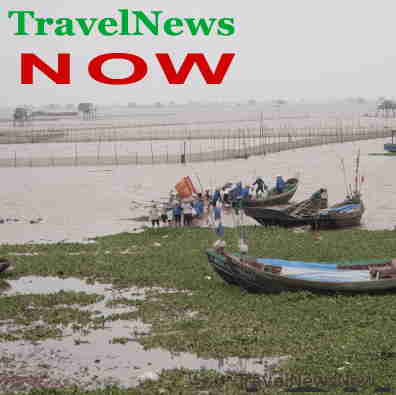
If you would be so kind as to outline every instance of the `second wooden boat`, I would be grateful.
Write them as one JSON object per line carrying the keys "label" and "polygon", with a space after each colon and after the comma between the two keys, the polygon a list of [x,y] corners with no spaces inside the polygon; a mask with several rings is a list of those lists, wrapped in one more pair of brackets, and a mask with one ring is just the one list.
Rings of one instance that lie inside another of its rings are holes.
{"label": "second wooden boat", "polygon": [[265,207],[284,204],[288,203],[292,198],[295,194],[298,188],[299,180],[296,178],[291,178],[286,181],[286,184],[283,193],[278,193],[275,188],[269,189],[267,196],[263,199],[243,199],[243,207]]}
{"label": "second wooden boat", "polygon": [[344,262],[321,263],[316,262],[293,261],[278,259],[246,257],[240,254],[230,254],[221,249],[208,249],[207,254],[209,262],[213,268],[227,283],[237,285],[250,292],[265,293],[305,290],[323,292],[378,292],[387,290],[396,289],[396,274],[386,274],[382,277],[372,274],[385,269],[391,272],[394,267],[393,261],[388,259],[373,259]]}
{"label": "second wooden boat", "polygon": [[359,194],[346,199],[342,202],[334,205],[326,209],[321,209],[321,201],[317,200],[308,199],[295,205],[285,208],[277,208],[244,207],[244,211],[246,215],[251,217],[262,225],[267,226],[295,227],[299,226],[310,225],[315,229],[322,228],[342,228],[360,225],[362,216],[365,210],[364,205]]}

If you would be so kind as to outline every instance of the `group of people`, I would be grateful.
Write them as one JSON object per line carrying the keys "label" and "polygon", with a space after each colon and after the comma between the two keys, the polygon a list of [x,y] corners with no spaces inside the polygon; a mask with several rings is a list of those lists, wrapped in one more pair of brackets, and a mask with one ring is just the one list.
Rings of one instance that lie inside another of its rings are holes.
{"label": "group of people", "polygon": [[[255,181],[252,185],[245,185],[245,187],[242,186],[242,182],[235,184],[228,184],[222,188],[216,189],[212,196],[208,190],[206,192],[206,198],[211,202],[214,207],[220,202],[226,204],[230,204],[234,201],[240,199],[258,199],[262,198],[269,193],[269,188],[261,177],[257,177]],[[281,175],[276,177],[275,185],[275,189],[276,193],[280,193],[284,192],[286,186],[286,182]]]}
{"label": "group of people", "polygon": [[173,226],[177,227],[186,226],[192,226],[194,218],[202,218],[204,214],[205,206],[204,200],[202,194],[199,193],[194,197],[187,199],[180,199],[172,190],[171,192],[169,202],[159,205],[154,203],[150,209],[149,216],[153,228],[154,226],[160,227],[161,221],[164,226]]}
{"label": "group of people", "polygon": [[[261,177],[257,177],[253,184],[243,187],[242,182],[235,184],[228,183],[224,187],[216,189],[212,194],[210,190],[206,190],[204,194],[199,193],[187,199],[182,199],[172,190],[167,203],[159,204],[153,203],[150,209],[149,218],[153,227],[160,227],[162,222],[163,226],[172,226],[179,227],[184,226],[188,227],[192,226],[194,218],[203,218],[205,213],[205,207],[208,207],[208,214],[212,213],[215,221],[221,220],[222,210],[223,206],[230,206],[236,201],[243,199],[261,199],[264,195],[269,193],[269,188]],[[282,176],[276,176],[275,189],[278,194],[284,191],[286,184]]]}

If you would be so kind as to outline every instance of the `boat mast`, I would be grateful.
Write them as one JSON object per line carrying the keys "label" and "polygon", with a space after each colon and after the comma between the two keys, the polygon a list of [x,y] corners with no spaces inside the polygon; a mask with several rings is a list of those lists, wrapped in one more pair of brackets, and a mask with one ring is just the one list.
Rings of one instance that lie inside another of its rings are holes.
{"label": "boat mast", "polygon": [[360,158],[360,150],[359,148],[358,153],[356,159],[355,177],[355,189],[354,194],[358,194],[360,192],[359,189],[359,176]]}
{"label": "boat mast", "polygon": [[345,186],[347,195],[352,195],[351,187],[350,186],[348,190],[348,186],[346,172],[344,161],[344,159],[342,158],[340,158],[342,171],[343,171],[344,179]]}

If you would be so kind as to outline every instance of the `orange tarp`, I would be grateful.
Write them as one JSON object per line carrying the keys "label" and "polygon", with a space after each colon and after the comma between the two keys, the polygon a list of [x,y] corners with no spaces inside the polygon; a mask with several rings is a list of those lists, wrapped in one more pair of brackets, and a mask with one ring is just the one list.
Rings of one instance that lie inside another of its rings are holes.
{"label": "orange tarp", "polygon": [[182,180],[176,184],[175,188],[177,192],[181,199],[184,199],[190,197],[193,193],[197,193],[193,184],[189,176],[182,178]]}

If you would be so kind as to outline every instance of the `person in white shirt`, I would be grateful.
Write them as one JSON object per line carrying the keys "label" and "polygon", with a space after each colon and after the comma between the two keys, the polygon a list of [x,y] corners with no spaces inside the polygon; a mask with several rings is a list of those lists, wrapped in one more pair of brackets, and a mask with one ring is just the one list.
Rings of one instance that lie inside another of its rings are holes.
{"label": "person in white shirt", "polygon": [[149,218],[152,224],[152,227],[155,227],[156,224],[158,228],[160,225],[160,221],[159,223],[160,217],[160,211],[156,205],[154,204],[150,210],[149,214]]}
{"label": "person in white shirt", "polygon": [[183,201],[181,206],[183,211],[183,225],[186,226],[191,226],[192,222],[192,218],[193,208],[191,202],[187,201]]}

